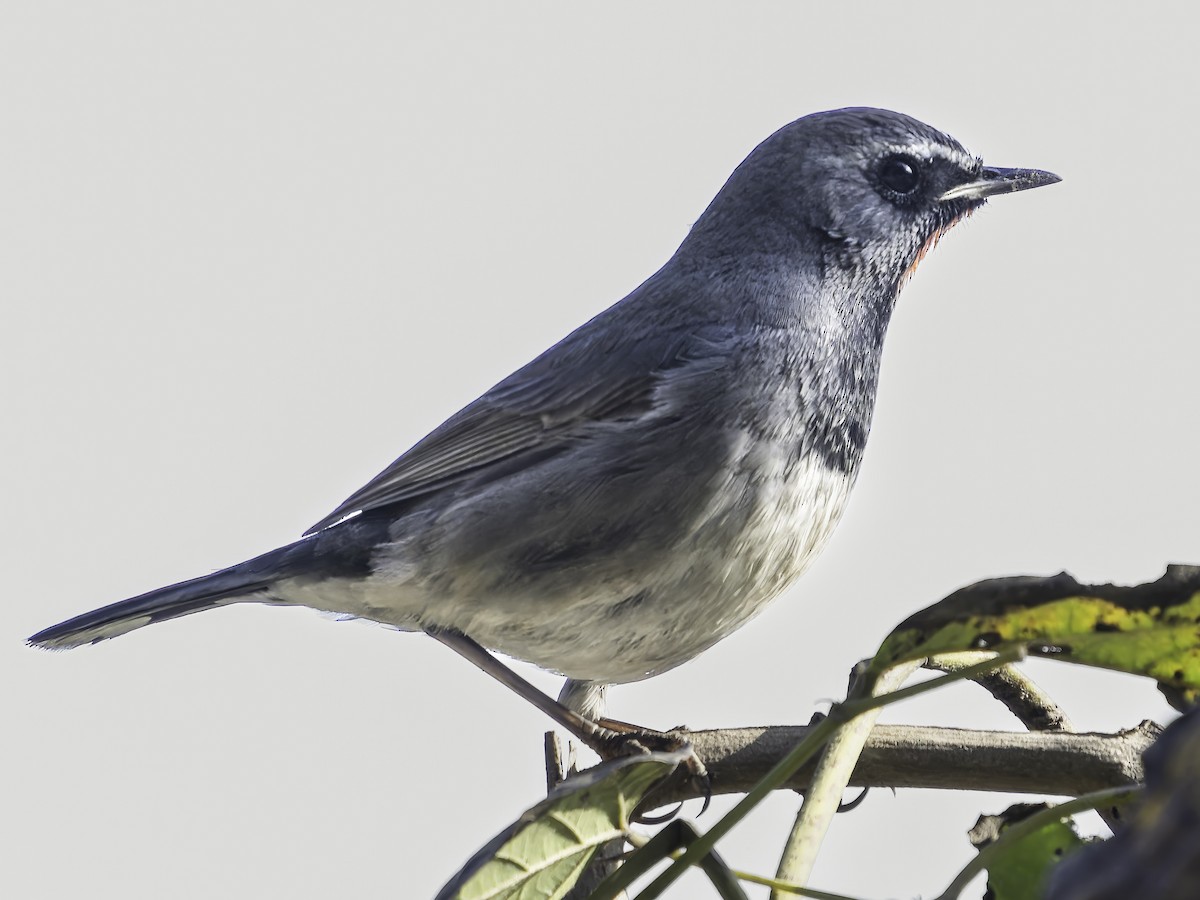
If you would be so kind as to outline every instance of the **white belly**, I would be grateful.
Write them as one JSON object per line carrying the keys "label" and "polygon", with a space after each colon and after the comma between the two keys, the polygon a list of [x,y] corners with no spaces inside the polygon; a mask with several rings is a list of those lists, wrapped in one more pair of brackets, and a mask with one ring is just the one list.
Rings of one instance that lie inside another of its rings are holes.
{"label": "white belly", "polygon": [[513,622],[512,604],[490,605],[482,597],[431,611],[442,623],[457,627],[490,648],[576,679],[615,684],[639,680],[683,664],[744,624],[803,573],[827,540],[843,511],[853,478],[830,470],[813,458],[788,464],[782,453],[770,460],[744,458],[744,465],[730,469],[726,489],[714,492],[712,501],[688,534],[682,535],[675,551],[627,585],[578,585],[576,597],[530,606],[521,621]]}
{"label": "white belly", "polygon": [[640,680],[686,662],[741,626],[802,574],[828,539],[844,508],[854,478],[827,468],[818,458],[794,459],[782,446],[745,439],[736,442],[721,484],[708,486],[709,501],[680,534],[673,549],[622,570],[621,560],[613,560],[609,577],[519,596],[476,595],[471,589],[434,597],[406,573],[411,568],[400,549],[393,564],[381,566],[373,577],[353,582],[294,583],[280,592],[292,602],[369,619],[412,631],[433,624],[460,630],[488,648],[579,680],[618,683]]}

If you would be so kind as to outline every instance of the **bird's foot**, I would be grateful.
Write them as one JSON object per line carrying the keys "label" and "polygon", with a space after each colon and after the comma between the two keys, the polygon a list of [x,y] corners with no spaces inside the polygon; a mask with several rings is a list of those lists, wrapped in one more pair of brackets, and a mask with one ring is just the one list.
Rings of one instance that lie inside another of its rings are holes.
{"label": "bird's foot", "polygon": [[675,753],[684,752],[688,755],[684,763],[691,771],[704,772],[704,765],[695,754],[685,732],[662,732],[641,728],[613,720],[606,719],[596,724],[597,730],[588,744],[605,760],[655,752]]}
{"label": "bird's foot", "polygon": [[[660,732],[606,719],[596,724],[597,732],[588,743],[602,758],[607,760],[657,752],[676,753],[684,754],[679,767],[671,777],[684,779],[705,800],[700,814],[706,811],[711,800],[711,779],[703,762],[695,752],[685,732]],[[673,817],[679,810],[675,810],[665,818],[656,821],[665,821]],[[653,809],[653,793],[648,799]],[[620,730],[608,727],[615,724]]]}

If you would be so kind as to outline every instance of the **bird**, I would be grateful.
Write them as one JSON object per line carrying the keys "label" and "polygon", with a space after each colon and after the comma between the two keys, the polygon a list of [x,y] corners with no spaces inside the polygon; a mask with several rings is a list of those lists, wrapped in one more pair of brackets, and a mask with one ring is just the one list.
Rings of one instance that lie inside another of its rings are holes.
{"label": "bird", "polygon": [[[514,689],[585,741],[616,740],[634,728],[603,717],[606,686],[640,681],[683,664],[744,625],[804,572],[832,535],[857,477],[875,405],[883,342],[899,293],[926,254],[950,228],[995,196],[1053,184],[1061,179],[1045,170],[987,167],[951,136],[904,114],[875,108],[845,108],[807,115],[773,132],[739,164],[666,263],[638,287],[446,420],[294,542],[236,565],[85,613],[29,637],[31,646],[65,650],[198,612],[245,602],[302,606],[432,635]],[[567,679],[557,702],[532,686],[492,653],[536,664]]]}

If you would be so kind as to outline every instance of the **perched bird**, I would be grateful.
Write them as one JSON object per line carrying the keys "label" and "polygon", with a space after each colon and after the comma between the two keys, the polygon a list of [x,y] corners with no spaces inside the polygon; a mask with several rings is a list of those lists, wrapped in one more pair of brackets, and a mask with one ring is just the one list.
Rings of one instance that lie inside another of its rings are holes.
{"label": "perched bird", "polygon": [[[987,168],[952,138],[910,117],[886,110],[855,108],[813,114],[786,125],[762,142],[733,173],[669,261],[638,288],[455,414],[293,543],[226,569],[89,612],[33,635],[30,644],[69,649],[180,616],[241,602],[306,606],[432,634],[517,689],[584,738],[597,736],[603,685],[641,680],[690,660],[746,622],[801,574],[826,542],[843,511],[863,453],[874,407],[883,340],[899,290],[941,234],[992,196],[1050,184],[1059,177],[1039,170]],[[531,662],[568,677],[559,707],[482,649]]]}

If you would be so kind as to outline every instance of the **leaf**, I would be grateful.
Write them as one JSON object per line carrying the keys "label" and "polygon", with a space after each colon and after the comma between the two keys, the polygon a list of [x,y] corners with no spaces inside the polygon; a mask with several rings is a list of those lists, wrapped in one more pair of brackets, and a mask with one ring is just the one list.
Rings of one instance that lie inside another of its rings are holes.
{"label": "leaf", "polygon": [[946,653],[970,650],[999,650],[1025,644],[1031,653],[1156,678],[1169,700],[1191,706],[1200,694],[1200,566],[1169,566],[1162,579],[1134,586],[1082,585],[1065,573],[1047,578],[1023,577],[995,579],[968,586],[910,617],[891,632],[867,670],[872,678],[896,663]]}
{"label": "leaf", "polygon": [[631,814],[650,789],[668,775],[691,753],[690,748],[670,753],[654,753],[605,762],[559,785],[546,799],[529,810],[486,845],[442,889],[435,900],[539,900],[562,897],[575,883],[597,849],[607,842],[624,836],[629,826]]}
{"label": "leaf", "polygon": [[[1053,806],[1046,804],[1017,804],[997,816],[982,816],[968,835],[978,850],[977,856],[961,869],[947,888],[936,900],[957,900],[968,885],[983,871],[989,871],[989,888],[992,876],[997,872],[1007,892],[1004,896],[1018,898],[1043,896],[1040,890],[1031,890],[1029,886],[1040,884],[1051,864],[1051,860],[1066,855],[1080,840],[1071,827],[1069,835],[1054,826],[1081,812],[1111,806],[1143,791],[1140,785],[1127,785],[1089,793]],[[1042,839],[1036,839],[1022,851],[1014,848],[1040,832],[1046,832]],[[987,897],[996,897],[990,889]],[[1010,853],[1016,855],[1006,861]]]}
{"label": "leaf", "polygon": [[[997,846],[997,851],[988,863],[988,896],[993,900],[1025,900],[1040,896],[1050,869],[1068,853],[1086,843],[1077,833],[1072,818],[1053,820],[1019,839]],[[998,815],[982,816],[968,835],[978,850],[988,846],[1004,835],[1006,830],[1034,813],[1047,809],[1048,803],[1033,804],[1015,804]]]}

